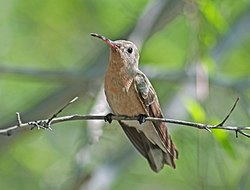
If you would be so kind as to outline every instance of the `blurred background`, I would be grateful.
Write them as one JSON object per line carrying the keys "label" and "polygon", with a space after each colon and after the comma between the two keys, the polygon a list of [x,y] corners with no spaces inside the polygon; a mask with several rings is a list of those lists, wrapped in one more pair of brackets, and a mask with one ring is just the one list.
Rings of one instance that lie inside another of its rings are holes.
{"label": "blurred background", "polygon": [[[1,0],[0,17],[0,127],[4,128],[17,124],[15,112],[20,112],[23,121],[42,119],[49,117],[74,97],[79,96],[79,100],[66,109],[60,116],[75,114],[105,114],[110,112],[103,93],[103,82],[105,70],[108,64],[109,50],[107,45],[89,35],[90,32],[96,32],[114,40],[119,39],[129,39],[139,47],[141,53],[140,68],[151,80],[157,92],[165,117],[170,118],[213,124],[219,123],[229,111],[237,97],[240,97],[240,102],[226,124],[236,126],[250,126],[250,102],[250,0],[212,0],[138,0],[130,1],[102,0],[98,1],[86,0],[45,0],[7,1]],[[217,130],[211,133],[202,130],[169,124],[169,129],[180,154],[176,171],[166,166],[158,175],[151,171],[146,160],[135,151],[116,122],[109,124],[102,121],[75,121],[54,125],[52,131],[44,130],[19,130],[11,136],[0,136],[0,186],[3,190],[27,189],[85,189],[89,190],[142,189],[146,190],[157,189],[250,189],[250,140],[242,136],[236,138],[234,132]]]}

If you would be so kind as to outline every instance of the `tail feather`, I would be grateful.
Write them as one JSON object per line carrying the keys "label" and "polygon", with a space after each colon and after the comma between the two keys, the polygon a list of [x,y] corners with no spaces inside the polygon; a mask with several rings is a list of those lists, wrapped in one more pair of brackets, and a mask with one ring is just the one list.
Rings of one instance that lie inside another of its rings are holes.
{"label": "tail feather", "polygon": [[129,139],[137,150],[147,159],[150,166],[153,171],[158,172],[164,167],[164,164],[166,164],[172,167],[172,168],[176,168],[175,161],[178,157],[178,151],[177,151],[175,146],[172,141],[170,136],[168,136],[169,140],[168,143],[168,147],[170,147],[170,151],[164,152],[157,144],[153,144],[144,134],[143,132],[138,132],[134,127],[130,127],[121,121],[119,122]]}
{"label": "tail feather", "polygon": [[178,159],[178,152],[175,146],[172,141],[171,137],[169,137],[170,139],[170,147],[169,145],[170,149],[170,153],[166,152],[168,153],[165,153],[164,158],[164,162],[168,165],[174,168],[176,168],[176,166],[174,160],[177,159]]}
{"label": "tail feather", "polygon": [[[150,141],[146,140],[148,141],[144,141],[144,144],[145,150],[147,154],[146,159],[147,159],[150,166],[152,170],[158,173],[163,167],[165,162],[164,161],[164,153],[158,146],[153,144]],[[141,134],[143,134],[142,132]]]}

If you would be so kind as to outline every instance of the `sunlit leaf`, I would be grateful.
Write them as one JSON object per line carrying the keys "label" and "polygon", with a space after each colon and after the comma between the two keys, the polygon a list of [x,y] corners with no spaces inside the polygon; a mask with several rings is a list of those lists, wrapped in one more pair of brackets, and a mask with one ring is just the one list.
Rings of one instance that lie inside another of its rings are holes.
{"label": "sunlit leaf", "polygon": [[215,138],[227,153],[229,155],[233,158],[236,158],[236,153],[232,145],[231,138],[229,138],[229,134],[228,131],[218,130],[214,130],[216,129],[212,130],[213,134]]}
{"label": "sunlit leaf", "polygon": [[200,104],[196,101],[192,99],[187,99],[185,102],[186,110],[187,108],[188,112],[194,120],[196,122],[204,122],[206,118],[206,114],[204,110]]}

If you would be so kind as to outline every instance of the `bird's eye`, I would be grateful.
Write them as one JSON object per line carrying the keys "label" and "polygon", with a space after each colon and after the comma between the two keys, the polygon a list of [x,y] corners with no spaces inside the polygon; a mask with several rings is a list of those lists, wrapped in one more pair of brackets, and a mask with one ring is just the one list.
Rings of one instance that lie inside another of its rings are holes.
{"label": "bird's eye", "polygon": [[133,52],[133,48],[129,47],[127,50],[127,52],[131,54]]}

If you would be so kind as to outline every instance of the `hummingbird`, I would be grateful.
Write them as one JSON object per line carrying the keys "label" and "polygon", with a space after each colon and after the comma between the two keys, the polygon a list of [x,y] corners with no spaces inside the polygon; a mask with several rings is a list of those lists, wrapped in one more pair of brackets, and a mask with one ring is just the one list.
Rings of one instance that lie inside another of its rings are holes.
{"label": "hummingbird", "polygon": [[[135,44],[130,41],[120,40],[113,41],[101,35],[95,33],[91,33],[92,36],[100,39],[110,46],[110,61],[105,75],[104,88],[107,101],[113,113],[117,115],[138,116],[139,120],[137,121],[118,121],[130,141],[141,155],[146,158],[152,170],[158,173],[164,166],[166,164],[173,168],[176,168],[175,161],[178,157],[178,152],[168,132],[167,126],[164,122],[156,121],[145,121],[145,117],[152,117],[163,118],[163,116],[155,90],[146,76],[138,67],[139,61],[139,52]],[[108,114],[106,119],[110,122],[112,121],[109,116],[111,116]]]}

